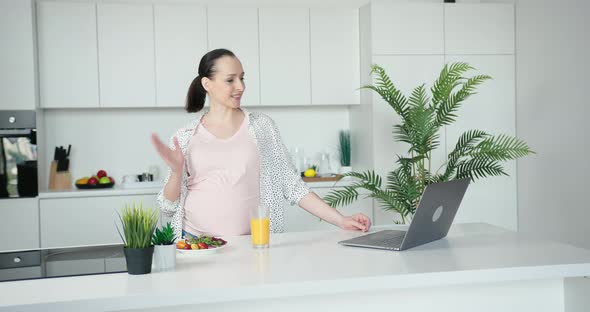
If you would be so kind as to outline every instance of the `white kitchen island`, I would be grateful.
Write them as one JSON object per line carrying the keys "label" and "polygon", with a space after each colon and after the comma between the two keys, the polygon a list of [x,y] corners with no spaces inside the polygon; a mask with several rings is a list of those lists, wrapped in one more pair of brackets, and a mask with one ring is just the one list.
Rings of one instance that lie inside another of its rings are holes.
{"label": "white kitchen island", "polygon": [[125,273],[7,282],[0,282],[0,311],[163,311],[306,311],[552,311],[575,311],[588,302],[588,295],[583,295],[590,281],[582,276],[590,276],[590,251],[559,243],[547,241],[484,224],[455,224],[447,238],[402,252],[397,252],[339,246],[336,242],[361,234],[341,230],[276,234],[271,237],[271,249],[259,251],[251,248],[248,236],[227,237],[228,246],[215,254],[195,256],[178,255],[176,270],[133,277]]}

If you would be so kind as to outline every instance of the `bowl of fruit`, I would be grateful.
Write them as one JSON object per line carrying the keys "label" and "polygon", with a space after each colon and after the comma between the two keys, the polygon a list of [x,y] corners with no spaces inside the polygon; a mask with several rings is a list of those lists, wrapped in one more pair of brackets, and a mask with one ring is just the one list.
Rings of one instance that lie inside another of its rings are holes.
{"label": "bowl of fruit", "polygon": [[189,255],[205,254],[214,253],[225,247],[227,243],[224,239],[218,238],[214,236],[210,236],[202,235],[197,238],[193,237],[189,237],[183,238],[177,241],[176,246],[177,251],[182,254]]}
{"label": "bowl of fruit", "polygon": [[80,178],[75,181],[75,186],[80,189],[97,189],[110,188],[114,186],[115,182],[113,178],[107,175],[106,170],[99,170],[96,174],[89,177],[84,177]]}

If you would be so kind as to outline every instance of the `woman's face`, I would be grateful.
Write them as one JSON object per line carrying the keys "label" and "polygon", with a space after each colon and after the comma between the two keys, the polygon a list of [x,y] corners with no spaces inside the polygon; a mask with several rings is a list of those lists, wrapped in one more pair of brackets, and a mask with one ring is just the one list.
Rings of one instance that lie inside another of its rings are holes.
{"label": "woman's face", "polygon": [[222,105],[231,108],[239,108],[242,95],[245,89],[244,78],[244,72],[241,63],[236,57],[224,56],[216,60],[214,67],[215,72],[211,79],[204,77],[202,80],[203,85],[209,96],[211,101],[211,105]]}

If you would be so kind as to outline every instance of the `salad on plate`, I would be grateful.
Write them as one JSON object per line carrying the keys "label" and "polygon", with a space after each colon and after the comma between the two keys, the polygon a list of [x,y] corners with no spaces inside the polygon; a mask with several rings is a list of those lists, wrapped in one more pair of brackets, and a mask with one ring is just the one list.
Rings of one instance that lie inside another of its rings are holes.
{"label": "salad on plate", "polygon": [[178,252],[185,254],[195,254],[210,253],[215,252],[222,248],[226,246],[227,242],[223,239],[214,236],[202,235],[198,237],[186,237],[181,239],[176,242],[176,248]]}

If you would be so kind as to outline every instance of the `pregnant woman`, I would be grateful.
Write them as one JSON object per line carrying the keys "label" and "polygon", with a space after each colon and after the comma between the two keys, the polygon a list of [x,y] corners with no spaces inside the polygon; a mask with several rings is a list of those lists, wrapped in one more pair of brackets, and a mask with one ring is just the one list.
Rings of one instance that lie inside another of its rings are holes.
{"label": "pregnant woman", "polygon": [[[197,77],[192,81],[187,94],[186,111],[196,115],[192,121],[178,130],[167,145],[152,133],[152,143],[159,154],[169,167],[165,185],[158,195],[158,202],[164,214],[173,217],[172,224],[178,237],[206,233],[214,235],[235,235],[250,234],[249,210],[263,204],[270,209],[270,232],[280,232],[284,231],[283,218],[284,213],[282,203],[285,199],[324,220],[343,229],[367,231],[371,225],[370,219],[361,213],[346,217],[324,202],[306,186],[292,164],[275,123],[270,117],[262,113],[248,111],[240,107],[242,96],[245,90],[244,73],[241,63],[231,51],[224,49],[216,49],[205,54],[200,61]],[[205,99],[209,97],[209,109],[204,109]]]}

